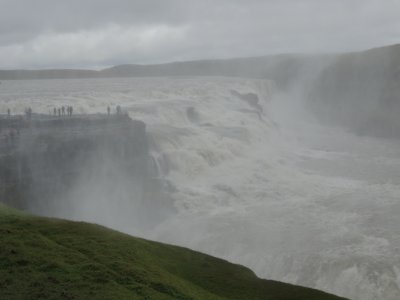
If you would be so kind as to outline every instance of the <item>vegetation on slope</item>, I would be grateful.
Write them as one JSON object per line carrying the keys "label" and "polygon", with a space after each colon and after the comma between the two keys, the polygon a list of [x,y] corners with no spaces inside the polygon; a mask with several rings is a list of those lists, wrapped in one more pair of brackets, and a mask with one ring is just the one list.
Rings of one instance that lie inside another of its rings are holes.
{"label": "vegetation on slope", "polygon": [[133,237],[92,224],[31,216],[0,205],[0,299],[183,299],[263,299],[286,300],[294,299],[321,300],[341,299],[315,290],[257,278],[249,269],[203,254],[179,247],[149,241]]}

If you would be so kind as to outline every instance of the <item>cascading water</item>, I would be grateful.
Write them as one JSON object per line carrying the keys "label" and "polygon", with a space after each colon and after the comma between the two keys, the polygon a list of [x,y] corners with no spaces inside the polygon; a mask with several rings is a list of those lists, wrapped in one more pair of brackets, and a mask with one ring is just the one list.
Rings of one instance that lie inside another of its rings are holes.
{"label": "cascading water", "polygon": [[[355,136],[333,127],[324,127],[305,118],[296,94],[278,95],[271,81],[227,78],[153,78],[149,79],[101,79],[3,82],[1,111],[9,107],[14,111],[22,111],[27,104],[37,111],[46,112],[59,105],[73,105],[76,111],[106,113],[106,107],[120,105],[135,119],[143,120],[147,125],[149,143],[154,172],[163,183],[176,211],[153,228],[140,230],[127,225],[124,231],[163,241],[186,246],[248,266],[263,277],[314,287],[355,299],[400,299],[400,239],[395,222],[400,206],[397,200],[400,193],[400,179],[395,171],[400,165],[399,142]],[[89,213],[80,217],[89,221],[92,217]],[[85,187],[80,187],[79,191],[84,195]]]}

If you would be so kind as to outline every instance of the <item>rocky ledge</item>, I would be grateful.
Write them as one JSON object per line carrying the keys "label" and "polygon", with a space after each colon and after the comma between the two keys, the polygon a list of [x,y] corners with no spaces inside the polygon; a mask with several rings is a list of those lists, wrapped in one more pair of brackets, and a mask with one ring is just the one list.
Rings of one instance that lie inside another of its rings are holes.
{"label": "rocky ledge", "polygon": [[17,208],[27,210],[37,214],[93,221],[118,228],[133,219],[144,218],[143,210],[149,211],[162,198],[160,185],[152,174],[146,134],[146,127],[143,122],[131,119],[126,115],[82,115],[59,117],[40,115],[32,115],[29,119],[25,117],[4,116],[0,118],[0,201]]}

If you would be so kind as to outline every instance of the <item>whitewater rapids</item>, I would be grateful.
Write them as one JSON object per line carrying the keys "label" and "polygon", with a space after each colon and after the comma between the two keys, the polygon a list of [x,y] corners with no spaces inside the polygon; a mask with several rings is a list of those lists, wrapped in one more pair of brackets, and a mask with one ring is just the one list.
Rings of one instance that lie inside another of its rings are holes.
{"label": "whitewater rapids", "polygon": [[[37,112],[50,113],[54,106],[72,105],[77,113],[105,113],[107,106],[121,105],[132,117],[146,122],[155,170],[172,197],[177,212],[148,231],[132,228],[116,228],[126,232],[161,241],[185,246],[248,266],[262,277],[317,288],[356,300],[400,299],[400,234],[398,230],[398,217],[400,210],[400,143],[394,140],[385,140],[356,136],[341,129],[321,126],[304,110],[300,99],[293,93],[279,94],[270,80],[211,78],[90,79],[73,80],[3,81],[0,90],[0,111],[5,112],[9,107],[14,112],[21,112],[29,105]],[[247,100],[257,95],[258,103]]]}

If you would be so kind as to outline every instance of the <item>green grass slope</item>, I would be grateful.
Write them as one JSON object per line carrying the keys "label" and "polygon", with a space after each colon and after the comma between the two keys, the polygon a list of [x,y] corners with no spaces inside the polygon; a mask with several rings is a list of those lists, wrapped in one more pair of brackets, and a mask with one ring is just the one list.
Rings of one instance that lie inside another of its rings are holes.
{"label": "green grass slope", "polygon": [[261,299],[288,300],[292,299],[317,300],[332,300],[341,298],[314,290],[257,278],[249,269],[206,255],[183,248],[149,241],[129,236],[97,225],[31,216],[0,205],[0,299],[183,299]]}

